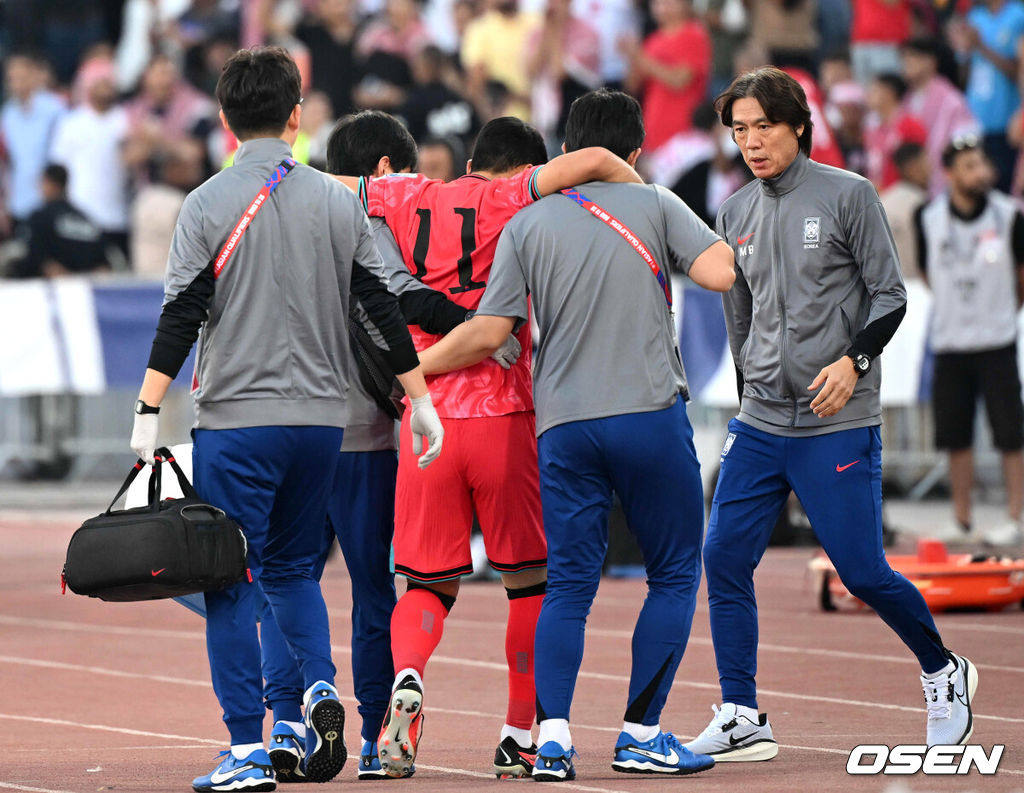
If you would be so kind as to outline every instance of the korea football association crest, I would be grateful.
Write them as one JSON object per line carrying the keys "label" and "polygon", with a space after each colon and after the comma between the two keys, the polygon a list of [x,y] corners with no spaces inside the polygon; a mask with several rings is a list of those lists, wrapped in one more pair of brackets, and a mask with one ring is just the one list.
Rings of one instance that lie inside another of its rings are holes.
{"label": "korea football association crest", "polygon": [[821,225],[821,217],[806,217],[803,222],[803,244],[805,249],[814,248],[818,248],[820,243]]}

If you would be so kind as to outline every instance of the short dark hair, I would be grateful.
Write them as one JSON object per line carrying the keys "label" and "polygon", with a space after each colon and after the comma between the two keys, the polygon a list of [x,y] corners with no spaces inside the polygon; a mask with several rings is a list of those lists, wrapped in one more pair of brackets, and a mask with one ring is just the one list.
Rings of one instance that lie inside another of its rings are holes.
{"label": "short dark hair", "polygon": [[217,83],[215,94],[231,130],[240,140],[261,135],[278,135],[283,131],[295,105],[301,102],[301,78],[295,62],[285,50],[275,45],[240,50],[233,54],[225,64]]}
{"label": "short dark hair", "polygon": [[381,111],[367,110],[341,118],[331,132],[327,142],[326,165],[328,173],[358,176],[368,176],[372,175],[380,159],[385,156],[389,157],[394,172],[415,168],[418,154],[416,144],[406,127],[394,117]]}
{"label": "short dark hair", "polygon": [[901,170],[914,160],[924,154],[926,150],[922,144],[914,142],[909,142],[901,144],[893,153],[892,160],[894,165]]}
{"label": "short dark hair", "polygon": [[908,89],[906,81],[898,74],[894,72],[883,72],[875,75],[873,78],[876,82],[888,88],[898,100],[902,100]]}
{"label": "short dark hair", "polygon": [[429,137],[421,141],[419,145],[420,149],[433,146],[437,146],[445,148],[449,153],[453,163],[453,167],[457,176],[464,172],[467,157],[464,143],[456,136],[449,135],[443,136]]}
{"label": "short dark hair", "polygon": [[758,101],[770,122],[787,124],[795,131],[802,125],[804,130],[798,137],[799,148],[806,155],[810,155],[812,144],[812,125],[811,115],[804,90],[794,78],[774,66],[765,66],[739,76],[731,84],[715,101],[715,108],[721,116],[723,125],[732,128],[732,106],[738,98],[753,98]]}
{"label": "short dark hair", "polygon": [[905,52],[911,52],[931,56],[938,59],[942,46],[941,42],[935,37],[931,36],[915,36],[902,43],[901,50]]}
{"label": "short dark hair", "polygon": [[977,134],[971,133],[958,135],[949,141],[943,149],[941,156],[941,161],[944,168],[950,168],[961,153],[977,150],[984,152],[981,138]]}
{"label": "short dark hair", "polygon": [[472,172],[487,171],[494,173],[503,173],[524,165],[541,165],[547,162],[547,152],[542,136],[533,126],[515,117],[505,116],[491,120],[485,124],[478,134],[471,154]]}
{"label": "short dark hair", "polygon": [[42,175],[44,179],[59,187],[62,191],[66,190],[68,182],[68,172],[65,166],[59,164],[51,163],[44,168]]}
{"label": "short dark hair", "polygon": [[645,137],[642,110],[636,99],[623,92],[606,88],[601,88],[578,97],[571,105],[566,121],[565,138],[565,151],[575,151],[587,147],[602,146],[625,160],[635,150],[641,148]]}

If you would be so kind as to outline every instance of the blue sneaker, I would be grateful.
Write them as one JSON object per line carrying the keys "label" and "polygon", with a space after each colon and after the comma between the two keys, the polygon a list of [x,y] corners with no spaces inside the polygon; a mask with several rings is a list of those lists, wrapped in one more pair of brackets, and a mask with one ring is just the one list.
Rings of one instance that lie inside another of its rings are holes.
{"label": "blue sneaker", "polygon": [[558,782],[574,780],[576,776],[572,759],[577,753],[572,747],[567,754],[557,741],[548,741],[540,747],[537,753],[532,773],[532,779],[539,782]]}
{"label": "blue sneaker", "polygon": [[363,739],[357,778],[362,781],[383,780],[393,778],[409,778],[415,773],[415,764],[411,766],[407,773],[400,777],[390,777],[382,767],[377,748],[377,742]]}
{"label": "blue sneaker", "polygon": [[306,691],[303,700],[305,708],[306,738],[305,777],[308,782],[327,782],[334,778],[343,767],[347,759],[347,751],[343,733],[345,717],[344,709],[339,700],[335,687],[325,681],[319,681]]}
{"label": "blue sneaker", "polygon": [[219,757],[224,758],[210,774],[194,779],[192,785],[196,793],[208,793],[214,791],[274,791],[276,787],[274,773],[268,754],[265,750],[261,749],[252,752],[243,760],[236,759],[229,750],[219,753]]}
{"label": "blue sneaker", "polygon": [[612,768],[616,771],[626,773],[653,774],[691,774],[706,770],[714,766],[715,762],[712,757],[702,754],[695,754],[684,747],[672,733],[662,732],[651,741],[641,743],[637,741],[627,732],[621,732],[618,738]]}
{"label": "blue sneaker", "polygon": [[271,733],[269,755],[272,764],[278,781],[282,783],[305,782],[306,778],[304,772],[305,740],[297,734],[293,728],[283,721],[278,721],[274,725]]}

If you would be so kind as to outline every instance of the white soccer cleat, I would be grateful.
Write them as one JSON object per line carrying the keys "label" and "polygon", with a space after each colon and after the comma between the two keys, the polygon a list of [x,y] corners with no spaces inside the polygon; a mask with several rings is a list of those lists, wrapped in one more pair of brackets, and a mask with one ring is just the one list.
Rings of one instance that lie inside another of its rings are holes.
{"label": "white soccer cleat", "polygon": [[965,744],[971,737],[973,730],[972,702],[978,683],[978,673],[976,667],[966,658],[950,653],[950,659],[955,665],[955,670],[934,678],[921,677],[927,708],[927,746]]}
{"label": "white soccer cleat", "polygon": [[773,738],[771,726],[765,713],[759,714],[758,721],[754,722],[742,715],[738,715],[736,705],[732,703],[724,703],[721,708],[712,705],[715,715],[705,730],[693,740],[683,746],[692,753],[711,756],[717,762],[746,762],[770,760],[778,754],[778,744]]}

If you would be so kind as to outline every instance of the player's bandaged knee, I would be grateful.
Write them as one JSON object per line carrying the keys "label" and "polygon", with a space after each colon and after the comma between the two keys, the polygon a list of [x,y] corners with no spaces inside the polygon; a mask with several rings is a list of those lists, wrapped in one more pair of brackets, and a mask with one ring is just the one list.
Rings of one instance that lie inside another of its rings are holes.
{"label": "player's bandaged knee", "polygon": [[419,589],[425,590],[435,595],[441,603],[447,613],[450,613],[456,601],[456,597],[451,595],[446,594],[439,592],[428,585],[409,579],[408,582],[408,590]]}
{"label": "player's bandaged knee", "polygon": [[546,591],[546,581],[544,581],[533,585],[521,588],[512,588],[506,587],[507,599],[512,600],[544,595]]}

